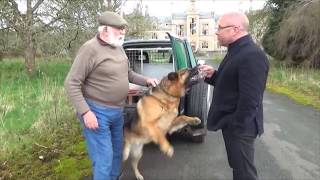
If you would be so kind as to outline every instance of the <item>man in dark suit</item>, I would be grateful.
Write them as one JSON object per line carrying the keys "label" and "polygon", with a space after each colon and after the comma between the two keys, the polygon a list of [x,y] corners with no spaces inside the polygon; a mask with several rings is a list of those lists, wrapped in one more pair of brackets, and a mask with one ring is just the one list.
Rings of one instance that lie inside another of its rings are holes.
{"label": "man in dark suit", "polygon": [[206,82],[214,86],[213,99],[209,112],[207,124],[208,130],[218,131],[221,128],[227,153],[229,165],[233,170],[233,180],[254,180],[258,179],[257,171],[254,164],[254,143],[257,136],[263,134],[263,107],[262,102],[269,68],[269,64],[266,56],[262,50],[256,45],[248,33],[249,21],[245,14],[237,12],[231,12],[223,15],[218,21],[216,33],[220,45],[228,48],[227,53],[220,65],[218,70],[214,70],[211,66],[203,65],[199,68],[204,72]]}

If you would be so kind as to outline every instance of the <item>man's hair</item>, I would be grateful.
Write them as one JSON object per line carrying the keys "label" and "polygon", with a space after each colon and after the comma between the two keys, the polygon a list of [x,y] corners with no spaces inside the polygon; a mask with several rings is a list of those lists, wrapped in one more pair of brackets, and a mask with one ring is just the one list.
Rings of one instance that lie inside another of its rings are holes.
{"label": "man's hair", "polygon": [[104,25],[100,25],[98,28],[98,32],[101,33],[104,29],[105,28],[108,26]]}

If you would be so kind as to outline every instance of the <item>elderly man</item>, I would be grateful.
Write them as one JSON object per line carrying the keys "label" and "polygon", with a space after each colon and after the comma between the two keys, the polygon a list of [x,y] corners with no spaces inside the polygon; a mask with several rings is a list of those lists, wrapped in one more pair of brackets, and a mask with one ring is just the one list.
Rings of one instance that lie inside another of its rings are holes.
{"label": "elderly man", "polygon": [[90,40],[83,44],[79,50],[65,81],[65,88],[68,96],[71,102],[75,107],[83,126],[83,132],[86,140],[88,153],[92,163],[94,180],[112,180],[117,179],[120,173],[120,169],[122,158],[123,132],[123,108],[128,91],[129,85],[129,81],[141,85],[149,85],[156,86],[158,82],[156,79],[148,78],[142,76],[135,73],[128,68],[128,59],[122,47],[124,39],[127,23],[121,16],[113,12],[106,12],[101,14],[98,19],[100,25],[98,29],[98,34]]}
{"label": "elderly man", "polygon": [[264,53],[253,41],[248,32],[249,22],[247,17],[243,13],[235,12],[231,12],[223,15],[218,21],[218,25],[216,33],[220,45],[229,48],[217,71],[207,65],[200,66],[201,70],[206,73],[206,82],[214,86],[213,98],[208,117],[207,126],[208,130],[216,131],[221,129],[225,143],[229,164],[233,171],[233,180],[254,180],[258,178],[256,169],[254,163],[254,143],[257,136],[263,134],[263,107],[262,102],[269,68],[269,64],[267,58]]}

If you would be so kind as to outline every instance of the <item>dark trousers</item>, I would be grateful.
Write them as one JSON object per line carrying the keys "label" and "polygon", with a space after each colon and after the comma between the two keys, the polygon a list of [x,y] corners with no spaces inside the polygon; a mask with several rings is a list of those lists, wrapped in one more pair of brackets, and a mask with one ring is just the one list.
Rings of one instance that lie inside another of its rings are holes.
{"label": "dark trousers", "polygon": [[257,171],[254,164],[254,144],[256,137],[257,136],[246,136],[234,135],[232,131],[233,130],[227,129],[222,130],[224,140],[228,158],[229,165],[233,170],[233,180],[257,180],[258,178]]}

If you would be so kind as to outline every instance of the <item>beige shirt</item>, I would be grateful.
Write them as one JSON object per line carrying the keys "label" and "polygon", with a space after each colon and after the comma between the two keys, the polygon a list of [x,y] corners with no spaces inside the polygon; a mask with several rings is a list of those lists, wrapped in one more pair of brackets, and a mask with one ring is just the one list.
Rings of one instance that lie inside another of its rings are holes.
{"label": "beige shirt", "polygon": [[146,85],[146,78],[136,73],[129,69],[129,64],[128,59],[122,47],[113,47],[101,41],[97,35],[96,37],[88,41],[80,48],[68,74],[65,80],[65,89],[68,96],[78,113],[82,114],[90,110],[85,100],[85,98],[92,100],[103,105],[114,107],[123,107],[125,102],[129,87],[129,81],[136,84],[142,85]]}

